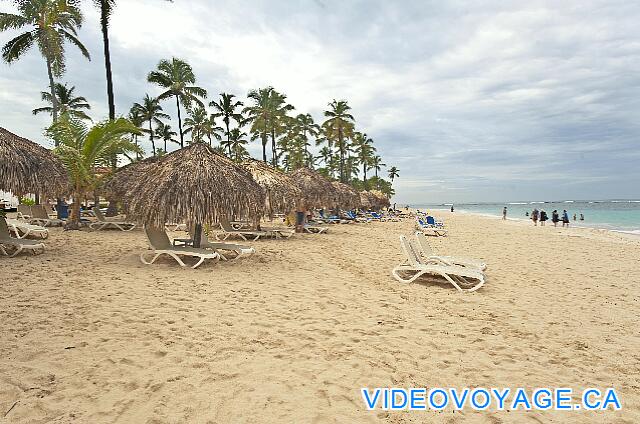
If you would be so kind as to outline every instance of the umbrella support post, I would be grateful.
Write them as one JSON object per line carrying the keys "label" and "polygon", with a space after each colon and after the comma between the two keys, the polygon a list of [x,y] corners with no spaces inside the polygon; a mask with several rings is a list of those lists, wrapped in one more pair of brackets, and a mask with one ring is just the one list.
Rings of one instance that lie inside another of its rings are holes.
{"label": "umbrella support post", "polygon": [[193,247],[195,248],[199,248],[201,247],[202,229],[202,224],[198,223],[199,224],[195,224],[194,230],[194,234]]}

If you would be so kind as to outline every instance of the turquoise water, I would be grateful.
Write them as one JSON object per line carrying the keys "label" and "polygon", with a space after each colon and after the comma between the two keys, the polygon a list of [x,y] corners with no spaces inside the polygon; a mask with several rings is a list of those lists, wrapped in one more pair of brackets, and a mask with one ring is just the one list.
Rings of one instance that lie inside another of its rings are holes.
{"label": "turquoise water", "polygon": [[[482,203],[454,204],[454,209],[458,211],[478,213],[495,216],[502,216],[502,209],[506,206],[508,211],[507,218],[528,219],[524,212],[531,212],[535,207],[539,210],[545,210],[551,219],[551,213],[555,208],[561,216],[565,208],[569,214],[572,225],[600,228],[640,234],[640,200],[599,200],[597,201],[556,201],[552,202],[534,201],[527,201],[500,203]],[[449,209],[451,204],[432,204],[415,206],[419,209]],[[579,221],[580,213],[584,214],[585,220]],[[573,221],[574,212],[579,220]]]}

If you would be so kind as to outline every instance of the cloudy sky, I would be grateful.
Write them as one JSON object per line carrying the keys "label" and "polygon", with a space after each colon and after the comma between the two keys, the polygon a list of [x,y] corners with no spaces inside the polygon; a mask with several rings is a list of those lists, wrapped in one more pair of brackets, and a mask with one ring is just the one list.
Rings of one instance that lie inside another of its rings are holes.
{"label": "cloudy sky", "polygon": [[[199,82],[213,96],[224,91],[244,97],[249,89],[271,85],[286,94],[298,113],[310,113],[320,122],[325,105],[334,98],[349,100],[359,128],[373,138],[386,164],[401,169],[395,184],[398,203],[629,198],[640,198],[640,4],[627,1],[526,2],[484,1],[374,1],[314,0],[286,1],[118,0],[110,29],[117,113],[124,113],[146,93],[157,95],[160,91],[146,82],[146,75],[163,58],[180,57],[192,64]],[[42,132],[49,119],[44,115],[33,117],[30,110],[40,105],[38,93],[47,87],[46,64],[35,49],[14,65],[0,64],[0,126],[46,145]],[[83,0],[86,21],[79,35],[94,56],[90,63],[69,46],[67,72],[63,78],[92,104],[92,117],[100,119],[107,115],[101,38],[97,13],[89,0]],[[0,11],[13,11],[11,1],[0,1]],[[17,33],[0,33],[2,45]],[[175,115],[174,104],[166,101],[164,110]],[[249,151],[258,156],[258,142]]]}

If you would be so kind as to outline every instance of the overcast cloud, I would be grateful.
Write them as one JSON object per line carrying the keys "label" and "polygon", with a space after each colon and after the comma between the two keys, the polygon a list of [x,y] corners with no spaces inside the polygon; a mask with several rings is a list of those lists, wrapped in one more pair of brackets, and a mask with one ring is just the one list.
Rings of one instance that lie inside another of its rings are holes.
{"label": "overcast cloud", "polygon": [[[146,82],[146,75],[162,58],[181,57],[193,65],[199,84],[208,90],[211,98],[224,91],[244,97],[249,89],[270,85],[286,94],[298,113],[311,112],[319,122],[326,104],[334,98],[349,100],[359,128],[373,138],[386,164],[401,169],[395,185],[397,203],[624,198],[640,198],[640,148],[640,3],[623,1],[530,2],[380,1],[282,1],[118,0],[111,27],[111,43],[117,112],[123,114],[146,93],[157,95],[161,91]],[[13,65],[0,64],[0,126],[46,145],[42,131],[50,119],[30,114],[40,104],[39,93],[47,87],[45,64],[36,49]],[[67,71],[63,79],[93,104],[92,117],[100,119],[107,115],[102,50],[97,11],[85,0],[86,21],[79,35],[94,56],[90,63],[69,45]],[[13,11],[10,1],[0,2],[0,11]],[[2,45],[17,33],[0,33]],[[165,110],[175,116],[173,102],[165,102]],[[258,157],[258,143],[249,150]]]}

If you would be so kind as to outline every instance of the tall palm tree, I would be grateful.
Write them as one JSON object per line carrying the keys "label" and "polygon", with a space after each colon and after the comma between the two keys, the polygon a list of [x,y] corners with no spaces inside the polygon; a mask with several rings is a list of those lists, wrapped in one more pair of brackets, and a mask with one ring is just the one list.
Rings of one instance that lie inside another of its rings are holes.
{"label": "tall palm tree", "polygon": [[[240,126],[244,120],[241,109],[238,109],[244,105],[241,101],[234,101],[235,95],[226,93],[220,93],[220,99],[217,101],[211,101],[208,105],[214,108],[214,113],[211,115],[216,118],[221,117],[225,125],[225,133],[227,140],[226,145],[230,146],[230,123],[232,119]],[[231,156],[231,150],[229,150],[229,156]]]}
{"label": "tall palm tree", "polygon": [[391,183],[393,183],[395,178],[399,177],[399,170],[397,167],[393,166],[389,168],[388,173],[389,178],[391,179]]}
{"label": "tall palm tree", "polygon": [[287,96],[272,89],[270,96],[270,101],[269,101],[271,113],[271,118],[269,124],[272,143],[272,166],[276,167],[278,164],[278,155],[276,147],[276,136],[286,129],[286,125],[289,120],[287,115],[288,111],[295,109],[292,105],[286,103],[286,98]]}
{"label": "tall palm tree", "polygon": [[184,135],[191,133],[192,142],[203,142],[205,137],[207,138],[210,145],[212,144],[212,136],[218,140],[222,138],[220,134],[223,130],[222,128],[216,125],[214,116],[208,116],[206,110],[202,107],[198,107],[189,110],[189,115],[184,122],[185,124]]}
{"label": "tall palm tree", "polygon": [[[142,135],[142,127],[144,124],[144,120],[139,110],[134,106],[130,110],[128,115],[128,119],[134,126],[140,130],[140,132],[132,133],[131,137],[131,141],[136,145],[134,146],[139,146],[138,142],[138,138],[141,133]],[[140,153],[136,153],[136,158],[140,160]]]}
{"label": "tall palm tree", "polygon": [[133,107],[140,115],[143,120],[148,122],[148,132],[152,147],[153,156],[156,156],[156,151],[154,139],[153,124],[159,125],[158,124],[162,123],[161,119],[170,119],[170,116],[162,112],[162,108],[159,103],[159,99],[151,97],[146,93],[142,103],[134,103]]}
{"label": "tall palm tree", "polygon": [[333,141],[338,149],[340,160],[339,168],[340,170],[340,182],[346,182],[345,166],[345,159],[348,148],[348,141],[354,129],[354,117],[349,113],[350,107],[345,100],[338,101],[334,99],[329,105],[330,109],[324,112],[324,116],[328,118],[323,124],[323,129],[327,137]]}
{"label": "tall palm tree", "polygon": [[378,155],[375,155],[371,158],[370,169],[374,169],[375,173],[375,177],[378,178],[378,173],[384,165],[385,166],[387,165],[386,164],[382,162],[382,158]]}
{"label": "tall palm tree", "polygon": [[180,59],[174,57],[170,61],[165,59],[160,61],[156,70],[149,73],[147,77],[148,81],[166,89],[163,93],[158,96],[159,101],[174,96],[176,103],[178,118],[180,141],[181,148],[184,147],[184,135],[182,127],[181,104],[187,108],[190,108],[192,103],[196,103],[199,107],[205,107],[200,98],[206,98],[207,94],[206,90],[200,87],[194,85],[196,80],[192,67],[186,62]]}
{"label": "tall palm tree", "polygon": [[367,177],[367,170],[370,169],[373,154],[375,153],[376,149],[373,145],[373,140],[367,137],[367,135],[359,132],[355,132],[353,138],[353,142],[358,163],[362,166],[363,178],[363,183],[367,184],[366,183]]}
{"label": "tall palm tree", "polygon": [[[75,97],[74,94],[75,86],[68,88],[66,84],[56,83],[54,90],[56,99],[55,100],[58,106],[58,111],[62,114],[66,113],[75,118],[81,119],[92,120],[82,109],[90,109],[90,106],[87,102],[86,98],[81,96]],[[41,99],[51,104],[52,106],[48,106],[37,108],[32,111],[34,115],[44,112],[51,114],[53,113],[53,101],[49,92],[41,92]]]}
{"label": "tall palm tree", "polygon": [[100,21],[103,40],[103,47],[106,77],[109,114],[109,119],[115,119],[115,104],[113,88],[112,74],[108,30],[110,17],[114,7],[115,7],[115,0],[93,0],[95,5],[100,9]]}
{"label": "tall palm tree", "polygon": [[251,130],[253,140],[260,138],[262,144],[263,162],[267,164],[266,147],[268,140],[268,135],[270,126],[271,114],[270,99],[273,88],[271,87],[267,87],[256,90],[250,90],[247,96],[253,103],[252,105],[248,106],[243,111],[248,114],[248,118],[251,123]]}
{"label": "tall palm tree", "polygon": [[180,143],[172,137],[178,134],[172,129],[170,125],[160,122],[156,128],[156,135],[164,141],[164,147],[163,149],[166,154],[168,151],[167,146],[167,142]]}
{"label": "tall palm tree", "polygon": [[100,181],[95,171],[97,167],[108,166],[115,155],[124,153],[140,151],[138,147],[133,144],[127,137],[131,134],[139,133],[139,129],[125,118],[101,122],[90,128],[82,121],[65,114],[47,130],[47,135],[55,141],[57,146],[55,151],[67,168],[73,187],[73,196],[75,200],[73,204],[73,224],[70,228],[79,228],[80,212],[80,204],[85,195],[96,188]]}
{"label": "tall palm tree", "polygon": [[247,135],[244,131],[243,133],[239,128],[235,128],[230,131],[229,143],[230,157],[233,161],[240,162],[247,157],[248,157],[248,153],[245,147],[248,144]]}
{"label": "tall palm tree", "polygon": [[305,155],[305,159],[307,162],[307,166],[311,165],[309,158],[313,158],[308,149],[309,144],[308,139],[309,136],[317,138],[320,132],[320,126],[314,122],[313,117],[308,113],[304,114],[298,114],[295,118],[295,125],[297,128],[297,130],[305,141],[304,150]]}
{"label": "tall palm tree", "polygon": [[65,40],[77,46],[86,58],[90,60],[90,54],[77,37],[77,29],[81,27],[83,19],[80,9],[76,2],[65,0],[23,0],[16,2],[19,14],[0,13],[0,31],[28,28],[26,32],[22,33],[5,44],[2,50],[3,61],[11,63],[22,57],[32,46],[37,45],[46,62],[52,106],[52,112],[53,122],[57,121],[58,115],[58,104],[55,93],[55,84],[54,77],[58,78],[63,74],[65,67]]}

